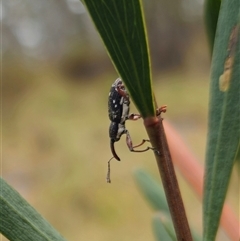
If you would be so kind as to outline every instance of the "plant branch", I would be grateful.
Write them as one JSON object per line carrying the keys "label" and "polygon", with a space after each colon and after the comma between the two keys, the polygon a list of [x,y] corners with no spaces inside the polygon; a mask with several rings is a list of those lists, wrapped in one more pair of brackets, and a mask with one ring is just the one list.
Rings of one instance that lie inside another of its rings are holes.
{"label": "plant branch", "polygon": [[178,241],[192,241],[191,234],[186,215],[185,210],[182,199],[177,180],[172,161],[167,141],[162,121],[161,115],[157,117],[149,117],[144,119],[144,124],[153,147],[156,148],[155,156],[160,174],[165,192],[168,203],[174,226],[177,238]]}

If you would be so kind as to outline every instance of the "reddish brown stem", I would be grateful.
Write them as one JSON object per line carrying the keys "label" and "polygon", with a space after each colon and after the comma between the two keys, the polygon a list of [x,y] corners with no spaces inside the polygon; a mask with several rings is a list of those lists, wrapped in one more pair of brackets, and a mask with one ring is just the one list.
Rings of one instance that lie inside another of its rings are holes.
{"label": "reddish brown stem", "polygon": [[177,238],[178,241],[192,241],[192,238],[186,215],[181,195],[175,173],[170,153],[166,138],[161,116],[156,117],[150,117],[144,119],[144,124],[151,142],[152,146],[156,149],[155,154],[156,159],[158,167],[162,181],[168,203],[174,226]]}

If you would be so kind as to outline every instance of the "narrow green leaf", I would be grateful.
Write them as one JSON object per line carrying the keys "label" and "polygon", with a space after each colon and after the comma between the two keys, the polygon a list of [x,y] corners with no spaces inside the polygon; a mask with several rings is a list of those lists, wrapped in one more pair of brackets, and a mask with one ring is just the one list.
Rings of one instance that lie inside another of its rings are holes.
{"label": "narrow green leaf", "polygon": [[204,11],[206,28],[211,52],[212,54],[214,42],[217,26],[218,19],[221,2],[221,0],[205,0],[205,7]]}
{"label": "narrow green leaf", "polygon": [[236,156],[236,160],[237,164],[238,173],[240,173],[240,142],[239,144],[238,151]]}
{"label": "narrow green leaf", "polygon": [[238,149],[236,157],[236,161],[240,161],[240,141],[239,144]]}
{"label": "narrow green leaf", "polygon": [[240,113],[239,109],[240,103],[240,40],[240,0],[227,0],[222,2],[214,46],[214,50],[213,55],[210,94],[210,100],[207,149],[206,158],[206,168],[204,184],[204,241],[210,241],[215,240],[216,235],[225,198],[234,162],[236,157],[239,144],[240,128]]}
{"label": "narrow green leaf", "polygon": [[176,237],[173,230],[172,230],[173,232],[171,236],[169,233],[170,232],[166,226],[164,221],[162,221],[161,217],[159,215],[155,215],[153,218],[152,224],[153,230],[156,240],[157,241],[176,241]]}
{"label": "narrow green leaf", "polygon": [[143,170],[139,169],[138,169],[134,171],[134,175],[136,183],[146,199],[147,199],[154,210],[163,212],[165,215],[169,215],[170,216],[169,210],[167,202],[163,188],[148,174]]}
{"label": "narrow green leaf", "polygon": [[136,106],[143,117],[151,116],[155,115],[155,110],[151,82],[151,78],[149,54],[148,46],[145,31],[146,33],[141,2],[138,0],[123,0],[119,1],[109,0],[83,0],[84,3],[101,37],[117,71],[125,83],[128,90]]}
{"label": "narrow green leaf", "polygon": [[28,240],[41,241],[66,241],[45,219],[32,207],[10,186],[1,178],[0,179],[0,227],[0,232],[11,241],[24,241]]}

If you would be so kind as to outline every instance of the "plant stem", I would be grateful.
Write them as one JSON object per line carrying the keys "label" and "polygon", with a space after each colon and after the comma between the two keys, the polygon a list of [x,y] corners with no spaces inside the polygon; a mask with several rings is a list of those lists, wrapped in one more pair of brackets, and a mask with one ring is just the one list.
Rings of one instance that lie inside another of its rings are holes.
{"label": "plant stem", "polygon": [[182,199],[177,180],[172,161],[167,141],[163,125],[161,116],[156,117],[149,117],[144,119],[144,124],[151,142],[152,146],[156,148],[155,155],[158,167],[162,181],[168,203],[174,226],[177,238],[178,241],[192,241],[192,238]]}

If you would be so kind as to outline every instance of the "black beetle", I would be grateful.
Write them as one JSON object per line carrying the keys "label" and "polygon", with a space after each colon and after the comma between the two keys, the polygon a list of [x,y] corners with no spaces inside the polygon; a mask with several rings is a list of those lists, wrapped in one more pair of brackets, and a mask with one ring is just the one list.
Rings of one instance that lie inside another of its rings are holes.
{"label": "black beetle", "polygon": [[143,139],[139,145],[133,146],[131,138],[128,130],[126,129],[125,124],[126,120],[138,120],[142,116],[139,114],[129,114],[130,106],[130,98],[121,78],[117,78],[112,85],[109,93],[108,104],[108,113],[110,121],[111,121],[109,129],[110,146],[113,156],[108,162],[108,167],[107,182],[111,183],[110,176],[110,161],[114,158],[119,161],[121,160],[115,152],[114,143],[119,141],[122,135],[126,133],[126,142],[128,147],[130,151],[135,152],[144,152],[150,149],[155,149],[151,147],[147,147],[142,150],[135,150],[134,148],[138,147],[144,144],[147,140]]}
{"label": "black beetle", "polygon": [[137,152],[143,152],[153,148],[147,147],[146,149],[142,150],[134,150],[135,147],[138,147],[148,140],[143,140],[139,145],[135,146],[133,146],[129,132],[126,128],[125,125],[126,120],[137,120],[142,117],[138,114],[129,114],[130,106],[130,98],[128,93],[121,79],[119,77],[112,85],[109,93],[108,104],[108,113],[110,121],[111,121],[109,129],[110,145],[113,156],[116,160],[120,161],[120,159],[116,153],[114,147],[114,143],[120,140],[121,136],[126,133],[126,142],[128,147],[130,151]]}

